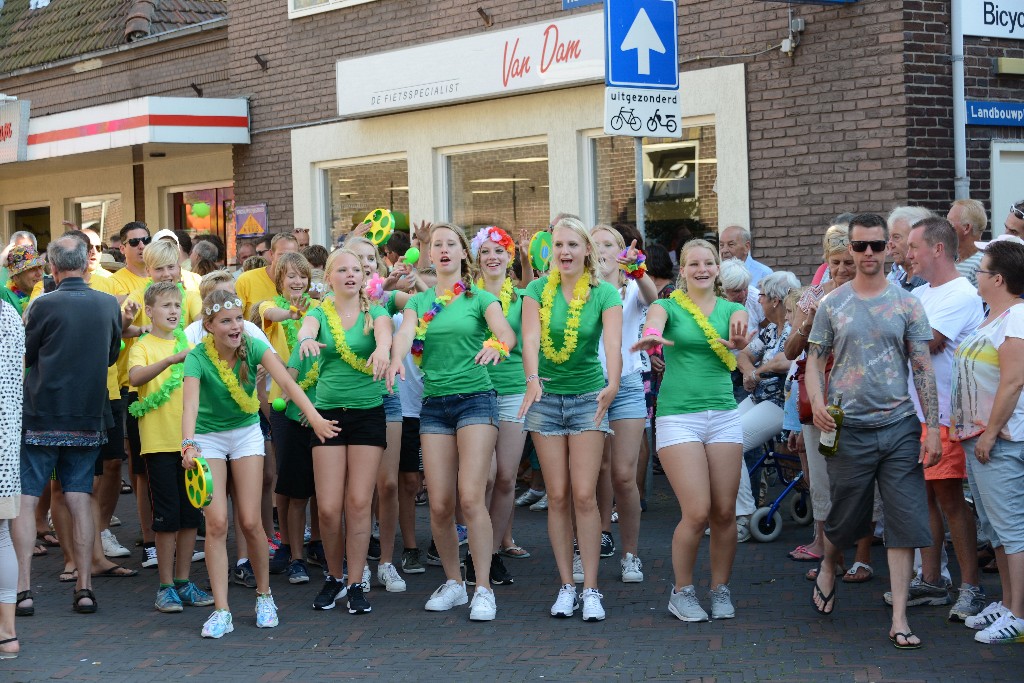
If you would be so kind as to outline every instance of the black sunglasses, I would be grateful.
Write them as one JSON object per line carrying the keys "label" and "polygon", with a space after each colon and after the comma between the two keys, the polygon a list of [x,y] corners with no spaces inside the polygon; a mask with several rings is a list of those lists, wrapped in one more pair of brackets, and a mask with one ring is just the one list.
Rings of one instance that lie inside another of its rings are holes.
{"label": "black sunglasses", "polygon": [[132,247],[137,247],[140,243],[144,245],[150,245],[152,238],[149,236],[145,237],[131,238],[127,240],[128,245]]}
{"label": "black sunglasses", "polygon": [[266,250],[256,250],[256,254],[261,257],[270,252],[272,250],[268,249],[264,249]]}
{"label": "black sunglasses", "polygon": [[1011,204],[1011,213],[1019,219],[1024,221],[1024,211],[1015,204]]}
{"label": "black sunglasses", "polygon": [[878,253],[882,252],[886,249],[887,243],[885,240],[871,240],[869,241],[851,241],[850,245],[853,251],[860,253],[865,252],[870,247],[874,253]]}

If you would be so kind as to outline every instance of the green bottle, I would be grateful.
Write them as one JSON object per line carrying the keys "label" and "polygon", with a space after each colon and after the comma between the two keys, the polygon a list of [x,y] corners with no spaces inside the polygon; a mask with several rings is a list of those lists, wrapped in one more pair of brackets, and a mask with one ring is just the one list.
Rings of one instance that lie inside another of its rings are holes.
{"label": "green bottle", "polygon": [[841,407],[843,396],[841,392],[837,393],[835,403],[827,406],[826,410],[832,417],[836,424],[835,430],[831,432],[822,432],[818,449],[820,454],[826,457],[832,457],[837,454],[839,445],[839,437],[845,414]]}

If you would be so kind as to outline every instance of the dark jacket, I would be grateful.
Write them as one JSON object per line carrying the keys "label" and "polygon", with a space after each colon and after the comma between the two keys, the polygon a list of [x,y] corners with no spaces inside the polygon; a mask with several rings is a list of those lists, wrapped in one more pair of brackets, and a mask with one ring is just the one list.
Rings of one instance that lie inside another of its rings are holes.
{"label": "dark jacket", "polygon": [[24,390],[23,429],[53,431],[103,431],[113,427],[106,384],[107,370],[118,358],[121,340],[121,318],[119,304],[113,296],[89,288],[82,278],[66,278],[53,293],[38,298],[30,308],[26,325],[26,376]]}

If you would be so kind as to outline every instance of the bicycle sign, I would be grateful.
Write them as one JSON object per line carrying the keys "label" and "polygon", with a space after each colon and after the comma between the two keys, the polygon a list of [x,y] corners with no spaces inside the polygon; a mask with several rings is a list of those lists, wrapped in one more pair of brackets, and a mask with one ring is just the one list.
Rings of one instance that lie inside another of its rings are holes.
{"label": "bicycle sign", "polygon": [[611,135],[623,135],[637,137],[662,137],[677,138],[681,137],[681,109],[679,91],[671,90],[642,90],[608,87],[605,93],[605,133]]}
{"label": "bicycle sign", "polygon": [[612,128],[617,131],[622,129],[623,125],[628,125],[633,131],[640,131],[642,126],[641,119],[635,115],[634,110],[623,107],[618,113],[610,119],[609,123]]}

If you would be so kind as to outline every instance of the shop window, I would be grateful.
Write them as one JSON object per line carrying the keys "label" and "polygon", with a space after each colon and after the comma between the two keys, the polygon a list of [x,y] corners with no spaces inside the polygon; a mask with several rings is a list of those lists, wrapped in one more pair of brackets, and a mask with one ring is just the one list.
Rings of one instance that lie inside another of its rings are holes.
{"label": "shop window", "polygon": [[174,229],[187,231],[194,237],[200,234],[215,234],[225,243],[227,251],[227,263],[233,263],[235,251],[234,196],[233,186],[172,192],[169,197],[174,219]]}
{"label": "shop window", "polygon": [[548,152],[545,143],[520,146],[496,148],[449,154],[446,158],[449,216],[453,222],[465,228],[470,237],[480,227],[495,225],[511,231],[523,228],[534,231],[548,227],[551,216],[549,197]]}
{"label": "shop window", "polygon": [[90,228],[98,232],[103,243],[109,243],[110,236],[117,234],[126,221],[123,216],[120,194],[107,197],[74,199],[69,222],[80,228]]}
{"label": "shop window", "polygon": [[296,18],[316,13],[349,7],[374,1],[376,0],[288,0],[288,12],[290,18]]}
{"label": "shop window", "polygon": [[[662,244],[672,252],[691,238],[718,234],[716,131],[713,125],[683,128],[683,139],[643,138],[644,217],[647,240]],[[636,223],[636,205],[635,138],[618,136],[612,137],[601,136],[592,139],[592,155],[594,167],[594,215],[597,223]]]}
{"label": "shop window", "polygon": [[331,234],[331,244],[336,243],[339,237],[349,232],[363,221],[368,214],[379,208],[387,209],[395,215],[397,228],[408,230],[409,218],[408,167],[406,159],[394,159],[327,168],[324,172],[324,187],[327,195],[325,203],[329,212],[328,218]]}
{"label": "shop window", "polygon": [[9,235],[20,230],[30,232],[36,235],[38,250],[45,251],[50,241],[51,234],[50,225],[50,210],[49,206],[17,209],[9,211],[8,217]]}

